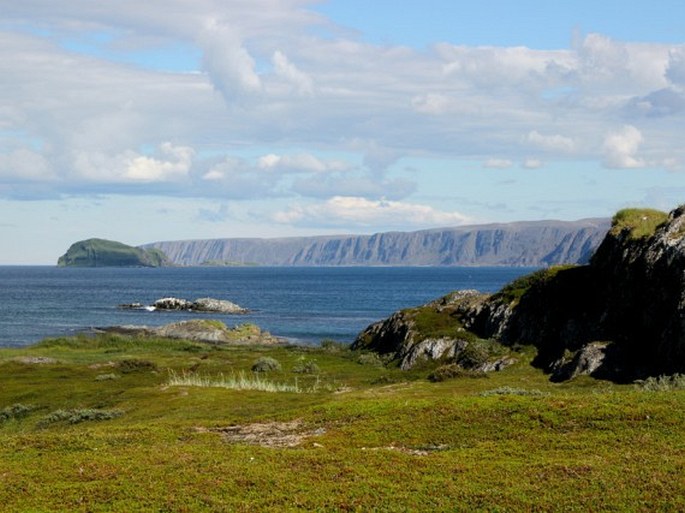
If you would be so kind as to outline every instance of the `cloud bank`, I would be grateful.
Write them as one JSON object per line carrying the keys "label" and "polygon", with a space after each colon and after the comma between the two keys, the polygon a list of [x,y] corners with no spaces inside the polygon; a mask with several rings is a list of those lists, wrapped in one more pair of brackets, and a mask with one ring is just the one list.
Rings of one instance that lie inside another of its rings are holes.
{"label": "cloud bank", "polygon": [[[659,166],[680,171],[685,160],[682,132],[685,107],[685,45],[617,41],[600,34],[586,34],[568,48],[537,50],[524,47],[471,47],[444,42],[422,50],[401,46],[368,44],[354,38],[312,9],[316,2],[307,0],[179,0],[119,1],[116,5],[80,0],[56,3],[45,0],[1,1],[4,21],[0,25],[0,197],[9,198],[99,194],[103,192],[230,199],[281,198],[295,206],[272,215],[276,222],[341,226],[459,224],[467,218],[456,212],[446,212],[411,200],[420,180],[421,168],[411,177],[398,172],[404,158],[482,162],[480,173],[503,168],[522,173],[555,162],[590,161],[615,170]],[[179,45],[196,50],[199,60],[184,70],[166,70],[142,64],[143,54],[163,56]],[[107,57],[114,54],[128,56],[128,60]]]}

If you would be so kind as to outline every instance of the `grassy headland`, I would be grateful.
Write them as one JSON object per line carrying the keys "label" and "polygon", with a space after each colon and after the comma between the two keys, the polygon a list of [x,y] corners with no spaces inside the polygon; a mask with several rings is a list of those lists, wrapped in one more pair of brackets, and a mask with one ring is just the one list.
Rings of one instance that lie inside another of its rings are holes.
{"label": "grassy headland", "polygon": [[[685,509],[685,438],[685,390],[651,391],[584,378],[561,384],[552,384],[542,372],[528,365],[534,352],[523,348],[515,365],[481,379],[465,377],[434,383],[426,379],[432,368],[402,371],[328,342],[323,348],[218,346],[180,341],[103,335],[96,338],[53,339],[28,348],[0,350],[0,501],[4,511],[599,511],[681,511]],[[289,385],[269,391],[216,385],[242,375],[245,381]],[[256,361],[268,357],[280,362],[280,370],[252,373]]]}

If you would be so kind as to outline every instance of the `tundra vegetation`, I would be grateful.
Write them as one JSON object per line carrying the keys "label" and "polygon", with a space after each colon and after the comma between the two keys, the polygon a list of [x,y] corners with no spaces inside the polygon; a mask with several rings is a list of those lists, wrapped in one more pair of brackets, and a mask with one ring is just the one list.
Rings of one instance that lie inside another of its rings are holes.
{"label": "tundra vegetation", "polygon": [[[221,345],[160,338],[105,334],[47,340],[28,348],[0,350],[0,499],[5,511],[449,511],[685,511],[685,438],[685,396],[680,377],[621,385],[584,376],[565,383],[554,383],[540,370],[529,365],[536,351],[529,347],[517,348],[517,362],[499,372],[473,374],[433,361],[404,372],[394,362],[368,357],[329,340],[323,347]],[[281,367],[255,374],[251,366],[270,358]]]}

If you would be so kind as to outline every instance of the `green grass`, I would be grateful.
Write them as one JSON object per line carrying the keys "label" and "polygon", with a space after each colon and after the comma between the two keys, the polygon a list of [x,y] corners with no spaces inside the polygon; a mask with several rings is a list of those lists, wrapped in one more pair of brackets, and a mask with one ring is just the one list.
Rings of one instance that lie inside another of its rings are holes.
{"label": "green grass", "polygon": [[664,212],[652,209],[623,209],[616,213],[612,220],[612,226],[610,232],[615,235],[628,230],[630,239],[640,239],[649,237],[653,235],[658,227],[665,223],[668,219],[668,214]]}
{"label": "green grass", "polygon": [[[103,336],[95,338],[57,339],[28,348],[0,350],[0,436],[0,503],[6,512],[129,511],[579,511],[685,511],[685,390],[653,391],[584,378],[557,385],[529,364],[533,353],[524,351],[515,365],[483,378],[460,377],[433,383],[427,379],[430,369],[411,371],[357,363],[359,355],[340,347],[333,350],[299,347],[221,347],[178,341]],[[266,374],[264,381],[296,385],[306,392],[245,390],[192,384],[191,375],[212,384],[227,376],[250,375],[251,364],[262,356],[280,361],[283,370]],[[288,426],[302,438],[294,448],[267,444]],[[315,375],[291,372],[300,362],[315,360],[319,370]],[[17,357],[50,357],[54,363],[29,364]],[[225,435],[239,428],[251,435],[238,442]],[[121,373],[121,362],[150,362],[131,365],[135,372]],[[173,375],[190,381],[170,386]],[[118,379],[96,380],[103,374],[116,374]]]}

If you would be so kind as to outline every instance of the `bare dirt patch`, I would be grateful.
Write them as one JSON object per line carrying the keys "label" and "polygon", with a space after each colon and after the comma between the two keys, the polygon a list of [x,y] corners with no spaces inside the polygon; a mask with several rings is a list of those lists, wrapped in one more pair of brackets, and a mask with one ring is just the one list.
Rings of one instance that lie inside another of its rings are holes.
{"label": "bare dirt patch", "polygon": [[26,364],[53,364],[58,362],[56,359],[48,357],[36,356],[32,357],[28,356],[21,357],[17,357],[12,360]]}
{"label": "bare dirt patch", "polygon": [[279,422],[261,423],[213,428],[196,428],[200,432],[206,432],[219,433],[227,443],[241,443],[276,448],[290,448],[299,446],[307,439],[324,434],[325,428],[310,430],[305,428],[300,420],[295,420],[288,422]]}

